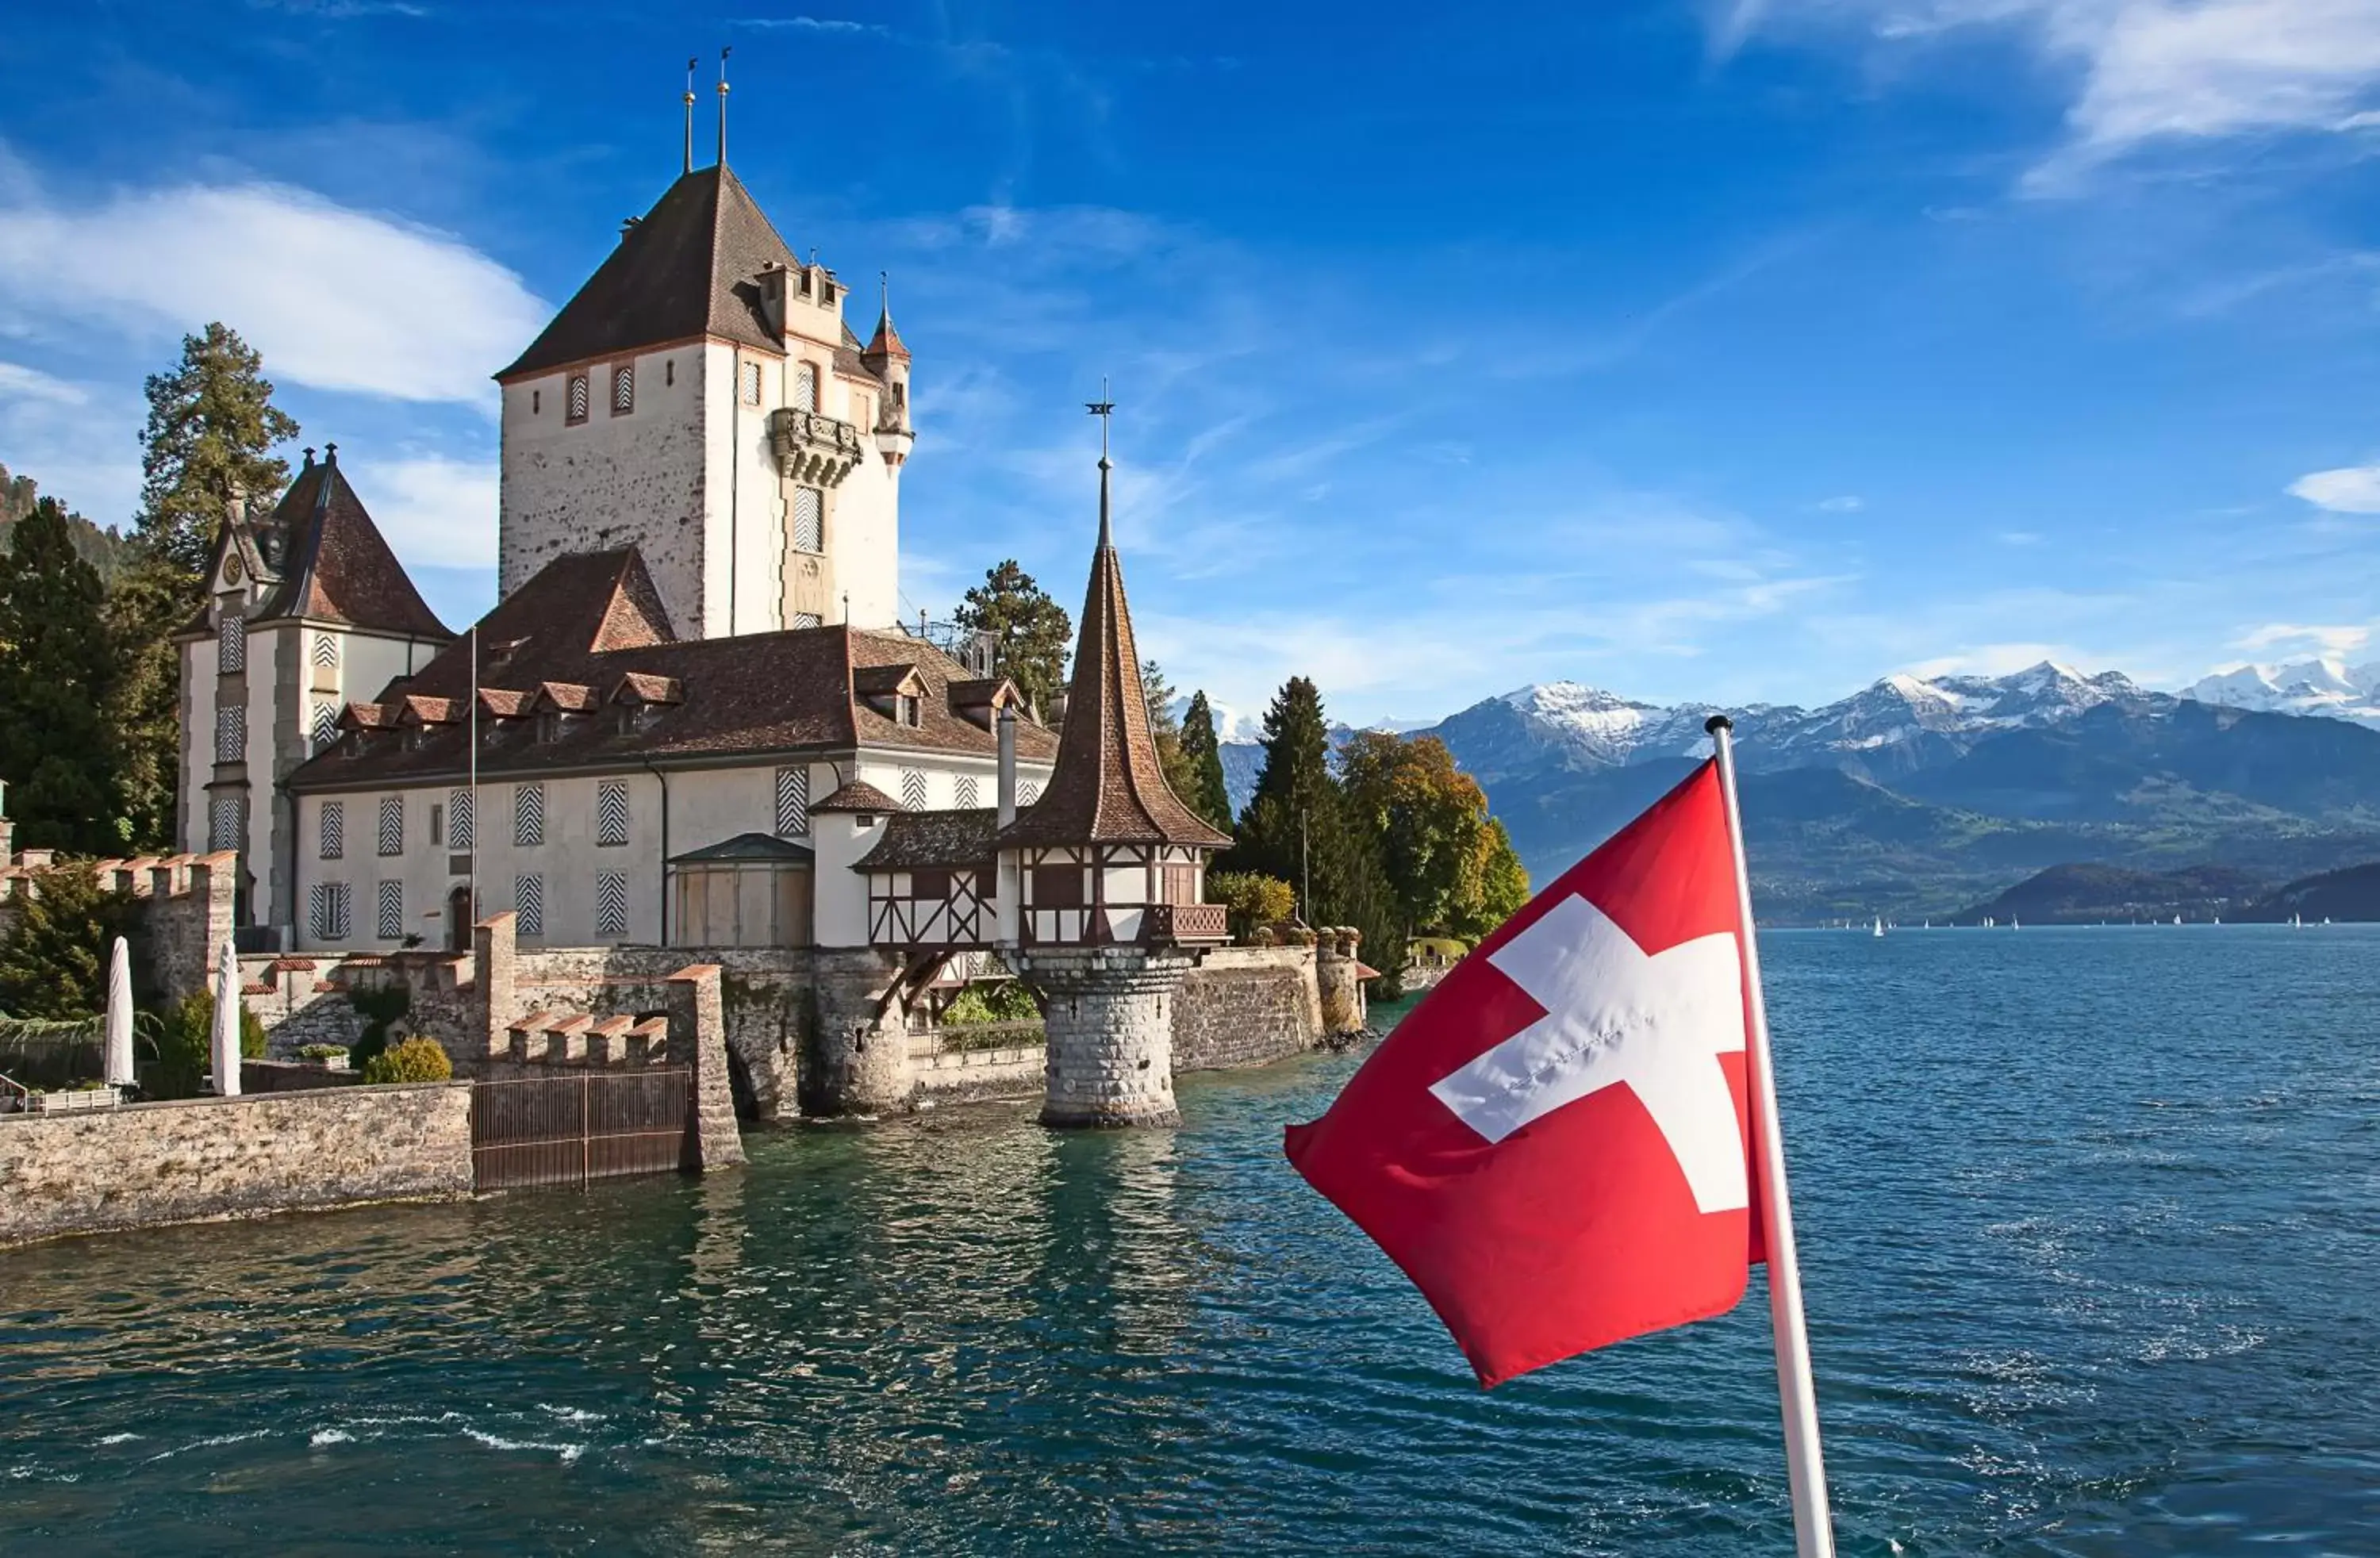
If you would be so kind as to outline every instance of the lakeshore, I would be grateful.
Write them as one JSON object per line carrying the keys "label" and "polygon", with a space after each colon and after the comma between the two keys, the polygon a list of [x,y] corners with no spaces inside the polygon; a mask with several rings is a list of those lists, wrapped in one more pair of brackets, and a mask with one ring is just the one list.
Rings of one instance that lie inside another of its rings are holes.
{"label": "lakeshore", "polygon": [[[1760,1284],[1730,1317],[1574,1360],[1483,1396],[1411,1288],[1280,1161],[1278,1126],[1318,1111],[1359,1057],[1319,1054],[1183,1082],[1180,1131],[1052,1136],[1015,1106],[938,1110],[905,1123],[756,1131],[738,1174],[70,1240],[10,1253],[0,1268],[0,1382],[21,1406],[0,1435],[18,1530],[63,1553],[258,1541],[351,1551],[356,1510],[371,1509],[375,1551],[672,1552],[713,1543],[775,1552],[1293,1552],[1770,1553],[1786,1537]],[[2374,995],[2365,976],[2380,931],[2341,925],[2320,936],[2243,927],[2236,936],[1770,937],[1767,962],[1820,1390],[1845,1550],[2086,1554],[2204,1551],[2256,1536],[2342,1552],[2374,1544],[2380,1364],[2346,1346],[2369,1316]]]}

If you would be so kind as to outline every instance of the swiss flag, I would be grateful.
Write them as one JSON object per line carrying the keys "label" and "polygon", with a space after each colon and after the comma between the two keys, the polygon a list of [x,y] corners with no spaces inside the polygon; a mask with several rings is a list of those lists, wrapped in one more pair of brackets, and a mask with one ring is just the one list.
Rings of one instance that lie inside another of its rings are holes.
{"label": "swiss flag", "polygon": [[1304,1176],[1375,1239],[1421,1289],[1487,1386],[1584,1350],[1729,1310],[1745,1292],[1749,1266],[1764,1259],[1747,1102],[1748,997],[1732,847],[1717,766],[1707,761],[1627,827],[1562,876],[1460,964],[1366,1061],[1321,1120],[1287,1129],[1287,1155]]}

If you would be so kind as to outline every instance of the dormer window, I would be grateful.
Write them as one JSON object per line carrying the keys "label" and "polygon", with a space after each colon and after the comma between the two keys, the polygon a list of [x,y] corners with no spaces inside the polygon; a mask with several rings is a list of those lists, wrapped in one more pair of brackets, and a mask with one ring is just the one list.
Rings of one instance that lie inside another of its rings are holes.
{"label": "dormer window", "polygon": [[540,743],[551,743],[557,740],[563,733],[563,717],[559,712],[550,710],[540,712],[535,719],[535,739]]}
{"label": "dormer window", "polygon": [[571,374],[567,380],[566,399],[566,422],[570,424],[583,423],[588,420],[590,402],[589,379],[585,373]]}
{"label": "dormer window", "polygon": [[921,724],[921,699],[917,696],[904,693],[896,697],[896,719],[898,724],[916,728]]}

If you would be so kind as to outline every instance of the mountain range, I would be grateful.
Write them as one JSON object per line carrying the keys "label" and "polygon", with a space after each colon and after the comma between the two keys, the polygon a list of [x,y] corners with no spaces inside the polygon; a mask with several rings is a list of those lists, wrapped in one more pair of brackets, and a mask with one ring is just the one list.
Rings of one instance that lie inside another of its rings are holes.
{"label": "mountain range", "polygon": [[[2314,713],[2291,702],[2315,697],[2311,676],[2214,677],[2180,696],[2150,690],[2114,672],[2089,676],[2046,662],[2004,677],[1889,676],[1846,699],[1815,709],[1776,704],[1732,710],[1756,893],[1763,916],[1791,921],[1870,915],[1951,917],[2048,866],[2088,861],[2148,872],[2212,865],[2275,884],[2380,856],[2380,707],[2367,725],[2339,699]],[[1655,705],[1572,682],[1547,682],[1488,700],[1417,731],[1444,739],[1459,764],[1479,780],[1536,882],[1548,881],[1681,777],[1708,751],[1704,704]],[[1260,748],[1228,743],[1224,768],[1235,805],[1244,804],[1261,761]],[[2339,684],[2362,696],[2355,673],[2331,665]],[[2270,697],[2274,710],[2241,705]]]}

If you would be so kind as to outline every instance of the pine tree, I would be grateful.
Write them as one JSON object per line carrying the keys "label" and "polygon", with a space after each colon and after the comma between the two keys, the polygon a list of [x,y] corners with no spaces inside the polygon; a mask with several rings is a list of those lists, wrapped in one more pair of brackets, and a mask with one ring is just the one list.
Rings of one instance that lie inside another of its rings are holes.
{"label": "pine tree", "polygon": [[985,582],[966,591],[953,616],[961,627],[991,635],[995,642],[995,669],[1016,683],[1039,718],[1050,719],[1057,694],[1065,683],[1065,665],[1073,627],[1070,617],[1013,558],[987,570]]}
{"label": "pine tree", "polygon": [[96,571],[79,556],[71,542],[66,510],[55,499],[42,498],[15,530],[12,548],[0,559],[0,780],[6,780],[8,809],[27,844],[92,855],[118,852],[128,841],[117,776],[122,749],[107,717],[117,678],[115,650],[103,619],[103,590]]}
{"label": "pine tree", "polygon": [[193,610],[214,540],[236,486],[261,502],[278,493],[287,478],[287,464],[269,452],[298,435],[298,422],[272,403],[273,385],[262,376],[261,359],[236,333],[219,322],[184,339],[181,361],[174,371],[147,378],[148,418],[141,434],[144,481],[136,531],[146,552],[186,579]]}
{"label": "pine tree", "polygon": [[1155,660],[1143,660],[1141,667],[1144,699],[1151,731],[1166,782],[1177,797],[1191,805],[1196,776],[1184,746],[1182,728],[1170,709],[1176,694]]}
{"label": "pine tree", "polygon": [[96,1015],[104,1007],[107,968],[115,937],[134,937],[139,919],[138,903],[128,895],[103,888],[90,862],[64,864],[38,874],[21,908],[0,940],[0,1010],[12,1016],[67,1020]]}
{"label": "pine tree", "polygon": [[1194,693],[1183,722],[1181,745],[1191,772],[1191,785],[1180,797],[1208,821],[1228,832],[1233,822],[1220,751],[1220,743],[1209,702],[1202,690]]}
{"label": "pine tree", "polygon": [[194,615],[182,576],[158,559],[146,557],[114,582],[103,614],[116,673],[105,713],[119,746],[114,778],[125,848],[137,852],[171,848],[179,767],[180,713],[178,701],[180,656],[171,636]]}
{"label": "pine tree", "polygon": [[1317,839],[1331,834],[1337,826],[1340,797],[1329,770],[1328,729],[1318,688],[1307,678],[1294,676],[1281,688],[1266,712],[1262,740],[1265,755],[1256,789],[1237,832],[1238,842],[1227,862],[1229,870],[1258,872],[1290,882],[1300,888],[1299,911],[1312,922],[1317,905],[1306,901]]}

